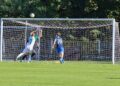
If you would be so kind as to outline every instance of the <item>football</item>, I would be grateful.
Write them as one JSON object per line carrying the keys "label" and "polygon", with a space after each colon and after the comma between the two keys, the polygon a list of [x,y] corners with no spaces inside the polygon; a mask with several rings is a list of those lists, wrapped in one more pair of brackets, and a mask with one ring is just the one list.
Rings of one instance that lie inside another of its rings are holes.
{"label": "football", "polygon": [[30,17],[33,18],[35,17],[35,14],[34,13],[30,13]]}

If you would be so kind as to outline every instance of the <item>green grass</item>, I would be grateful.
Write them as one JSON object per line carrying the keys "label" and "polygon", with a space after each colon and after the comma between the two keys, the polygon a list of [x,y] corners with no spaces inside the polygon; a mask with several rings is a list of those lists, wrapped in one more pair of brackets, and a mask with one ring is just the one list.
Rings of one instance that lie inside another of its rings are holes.
{"label": "green grass", "polygon": [[120,86],[120,65],[105,64],[99,63],[98,64],[93,62],[94,63],[88,62],[67,62],[64,64],[58,64],[53,62],[49,62],[45,61],[47,62],[35,62],[29,63],[21,62],[23,63],[17,62],[0,62],[0,86]]}

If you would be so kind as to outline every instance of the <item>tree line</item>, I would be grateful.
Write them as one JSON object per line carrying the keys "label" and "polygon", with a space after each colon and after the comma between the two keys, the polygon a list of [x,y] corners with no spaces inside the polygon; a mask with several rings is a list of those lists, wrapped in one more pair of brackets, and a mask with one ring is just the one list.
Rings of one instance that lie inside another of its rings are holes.
{"label": "tree line", "polygon": [[6,18],[10,17],[21,18],[28,18],[30,17],[30,13],[35,13],[35,17],[38,18],[114,18],[118,21],[120,21],[120,0],[0,0],[0,17],[4,17]]}

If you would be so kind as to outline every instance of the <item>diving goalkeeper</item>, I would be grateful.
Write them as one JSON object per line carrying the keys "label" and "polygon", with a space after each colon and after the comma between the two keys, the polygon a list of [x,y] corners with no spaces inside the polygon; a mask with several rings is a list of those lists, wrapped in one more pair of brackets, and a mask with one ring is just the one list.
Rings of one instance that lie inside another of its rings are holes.
{"label": "diving goalkeeper", "polygon": [[[25,46],[25,47],[22,52],[22,53],[19,54],[16,59],[17,60],[23,57],[23,56],[28,55],[29,56],[28,61],[29,62],[31,62],[31,56],[34,51],[34,49],[33,49],[35,44],[38,39],[39,36],[35,33],[38,31],[32,31],[30,34],[30,36],[26,45]],[[40,34],[42,34],[42,30],[40,30]],[[37,45],[39,46],[38,43]]]}

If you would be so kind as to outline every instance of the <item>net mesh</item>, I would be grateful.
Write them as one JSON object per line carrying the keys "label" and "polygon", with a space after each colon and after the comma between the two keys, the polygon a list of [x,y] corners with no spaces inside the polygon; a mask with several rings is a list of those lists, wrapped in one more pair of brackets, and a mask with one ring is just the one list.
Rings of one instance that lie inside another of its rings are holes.
{"label": "net mesh", "polygon": [[[22,50],[23,49],[27,39],[28,39],[30,32],[38,28],[42,29],[42,38],[40,39],[40,43],[39,47],[40,47],[39,55],[34,57],[33,58],[33,59],[46,60],[55,60],[59,59],[55,50],[54,51],[51,55],[51,47],[54,40],[55,36],[57,32],[60,32],[62,35],[65,51],[64,56],[65,60],[84,60],[103,61],[111,61],[112,59],[112,52],[113,26],[113,21],[109,19],[102,20],[96,19],[84,19],[59,19],[15,19],[6,19],[4,20],[3,21],[3,43],[4,41],[3,50],[3,59],[15,59],[16,57]],[[38,52],[38,51],[36,48],[35,50]],[[117,54],[116,54],[116,55],[120,56]],[[119,58],[120,57],[116,58],[119,59]]]}

